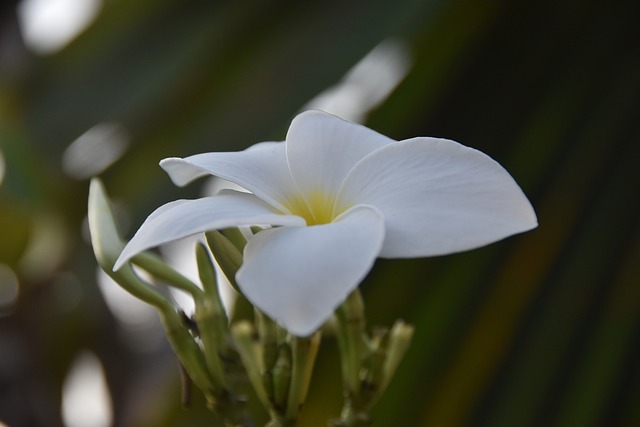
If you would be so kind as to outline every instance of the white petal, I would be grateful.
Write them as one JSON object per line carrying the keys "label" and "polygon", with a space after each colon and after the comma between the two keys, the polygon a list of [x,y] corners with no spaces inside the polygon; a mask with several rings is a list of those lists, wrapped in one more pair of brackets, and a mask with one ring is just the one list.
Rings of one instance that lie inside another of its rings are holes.
{"label": "white petal", "polygon": [[359,124],[349,122],[327,113],[312,110],[304,112],[295,117],[290,126],[287,136],[287,157],[291,173],[298,188],[303,194],[314,194],[335,195],[348,171],[361,159],[369,153],[385,145],[395,141]]}
{"label": "white petal", "polygon": [[168,158],[161,161],[160,166],[165,170],[176,185],[182,186],[199,177],[209,174],[214,175],[232,182],[250,191],[283,212],[288,212],[281,202],[288,199],[295,190],[287,162],[285,143],[281,142],[264,142],[255,145],[243,151],[237,152],[206,153],[194,155],[183,159],[179,158]]}
{"label": "white petal", "polygon": [[384,214],[386,226],[384,246],[379,256],[392,258],[442,255],[475,248],[533,228],[537,225],[536,216],[528,200],[508,172],[492,159],[483,153],[449,140],[430,138],[413,138],[382,148],[371,154],[356,165],[345,180],[339,196],[340,203],[361,203],[375,206]]}
{"label": "white petal", "polygon": [[355,289],[371,268],[384,240],[384,221],[377,209],[367,206],[357,206],[348,211],[333,223],[308,227],[287,227],[271,229],[259,232],[247,245],[244,255],[244,263],[235,277],[241,289],[251,302],[293,334],[300,336],[308,336],[319,328],[329,318],[340,303]]}
{"label": "white petal", "polygon": [[175,240],[209,230],[226,228],[242,225],[266,225],[297,226],[305,224],[304,220],[298,216],[282,215],[274,212],[273,208],[252,194],[229,191],[210,197],[192,200],[182,200],[174,201],[160,207],[149,216],[123,250],[115,264],[114,270],[119,269],[125,262],[144,250]]}

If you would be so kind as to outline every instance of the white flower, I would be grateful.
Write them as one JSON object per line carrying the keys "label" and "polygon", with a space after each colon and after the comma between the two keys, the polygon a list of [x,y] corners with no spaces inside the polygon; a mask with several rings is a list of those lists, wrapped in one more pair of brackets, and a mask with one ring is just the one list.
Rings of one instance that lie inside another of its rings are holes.
{"label": "white flower", "polygon": [[536,227],[536,216],[529,202],[507,171],[485,154],[446,139],[419,137],[397,142],[367,128],[319,111],[307,111],[293,119],[284,142],[263,142],[240,152],[198,154],[190,157],[165,159],[160,163],[176,185],[182,186],[198,177],[211,174],[231,181],[252,192],[246,193],[227,190],[210,197],[170,202],[151,214],[122,252],[116,264],[115,269],[140,252],[170,241],[209,230],[246,225],[272,225],[250,239],[245,249],[243,263],[236,277],[238,285],[252,303],[295,335],[306,336],[316,331],[368,273],[377,257],[400,258],[442,255],[472,249]]}

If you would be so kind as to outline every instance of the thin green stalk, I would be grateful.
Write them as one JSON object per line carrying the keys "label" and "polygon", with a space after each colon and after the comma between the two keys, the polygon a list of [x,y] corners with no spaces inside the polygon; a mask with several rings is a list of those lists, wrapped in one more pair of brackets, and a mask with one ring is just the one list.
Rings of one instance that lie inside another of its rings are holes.
{"label": "thin green stalk", "polygon": [[206,394],[214,393],[220,391],[219,387],[214,383],[208,371],[200,348],[191,335],[183,326],[179,314],[169,301],[139,278],[133,271],[128,263],[116,272],[110,271],[112,278],[123,288],[142,300],[154,306],[158,311],[169,341],[175,353],[193,382]]}
{"label": "thin green stalk", "polygon": [[103,268],[108,275],[125,290],[135,297],[153,306],[162,312],[174,309],[172,303],[163,295],[151,286],[140,279],[135,273],[129,264],[126,264],[115,273],[111,269],[107,270]]}
{"label": "thin green stalk", "polygon": [[220,336],[221,333],[216,325],[221,321],[212,307],[211,301],[206,300],[196,304],[195,318],[200,334],[206,364],[215,382],[221,388],[228,389],[229,385],[225,373],[225,369],[219,354],[220,342],[224,342],[224,336]]}
{"label": "thin green stalk", "polygon": [[209,329],[211,335],[215,338],[214,342],[216,351],[224,357],[228,356],[231,344],[228,326],[228,319],[219,292],[215,268],[206,247],[199,242],[196,248],[196,259],[198,267],[199,275],[204,291],[204,299],[205,303],[202,307],[211,312],[210,313],[211,318],[205,327]]}
{"label": "thin green stalk", "polygon": [[312,375],[313,368],[319,347],[321,336],[319,331],[309,338],[304,338],[291,337],[292,357],[293,367],[292,365],[291,381],[287,406],[286,419],[293,421],[298,419],[302,406],[305,401]]}
{"label": "thin green stalk", "polygon": [[224,235],[218,231],[212,231],[205,233],[205,235],[208,245],[217,262],[225,276],[234,289],[239,293],[241,293],[235,280],[235,276],[243,261],[243,256],[241,251]]}
{"label": "thin green stalk", "polygon": [[[270,400],[275,403],[277,410],[278,400],[276,396],[275,371],[276,367],[281,370],[283,365],[277,366],[279,355],[278,326],[273,320],[256,309],[255,312],[255,320],[257,325],[259,340],[261,344],[263,364],[264,369],[263,374],[263,380],[265,388]],[[277,384],[278,390],[281,391],[281,384]]]}
{"label": "thin green stalk", "polygon": [[[117,271],[113,271],[114,265],[124,246],[123,242],[118,232],[113,214],[103,186],[99,179],[94,178],[91,182],[89,194],[88,209],[88,218],[92,244],[95,255],[100,267],[124,289],[141,300],[153,306],[158,310],[169,340],[176,354],[193,382],[206,394],[210,394],[215,387],[208,372],[199,347],[191,335],[183,326],[179,315],[171,303],[161,294],[139,278],[132,269],[131,264],[127,263]],[[198,288],[191,283],[188,287]]]}
{"label": "thin green stalk", "polygon": [[149,252],[143,252],[132,258],[131,262],[157,278],[163,280],[167,285],[172,286],[185,291],[191,295],[194,299],[201,298],[203,294],[202,290],[190,280],[170,267],[161,259],[157,256]]}
{"label": "thin green stalk", "polygon": [[245,246],[246,246],[247,240],[242,233],[239,228],[235,227],[231,228],[227,228],[220,231],[241,253],[243,251]]}
{"label": "thin green stalk", "polygon": [[414,327],[405,323],[401,320],[397,320],[394,324],[389,334],[386,356],[383,367],[382,377],[382,381],[378,389],[376,399],[383,393],[389,384],[409,347],[414,333]]}
{"label": "thin green stalk", "polygon": [[273,390],[273,402],[276,411],[281,414],[285,414],[287,409],[287,403],[290,392],[292,375],[292,351],[290,345],[287,343],[281,343],[278,348],[277,357],[274,368],[268,373],[272,380]]}
{"label": "thin green stalk", "polygon": [[170,310],[164,310],[160,312],[161,319],[168,339],[176,355],[184,367],[190,378],[199,389],[210,399],[221,392],[222,388],[213,380],[206,366],[206,362],[200,348],[191,335],[182,325],[179,315],[172,309]]}
{"label": "thin green stalk", "polygon": [[262,345],[263,353],[263,361],[265,369],[267,372],[274,366],[278,353],[278,325],[271,319],[258,310],[256,308],[255,313],[255,318],[257,326],[259,338]]}
{"label": "thin green stalk", "polygon": [[384,329],[377,329],[373,334],[369,341],[370,349],[363,363],[363,377],[361,381],[361,400],[366,403],[368,408],[371,408],[374,402],[381,391],[381,384],[383,383],[384,369],[387,356],[388,330]]}
{"label": "thin green stalk", "polygon": [[364,307],[360,293],[356,289],[338,309],[336,314],[338,321],[338,341],[341,353],[343,381],[351,398],[357,398],[360,391],[360,373],[365,347],[365,328]]}
{"label": "thin green stalk", "polygon": [[263,406],[272,412],[270,402],[262,380],[263,369],[259,345],[255,339],[256,335],[253,327],[249,321],[241,321],[231,325],[231,333],[235,343],[236,347],[246,371],[248,377],[257,395]]}

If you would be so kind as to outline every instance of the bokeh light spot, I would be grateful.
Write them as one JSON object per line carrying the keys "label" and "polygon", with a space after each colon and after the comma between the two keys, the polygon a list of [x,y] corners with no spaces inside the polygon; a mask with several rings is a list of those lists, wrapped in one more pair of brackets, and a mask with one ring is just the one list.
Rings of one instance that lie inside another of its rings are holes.
{"label": "bokeh light spot", "polygon": [[303,109],[319,109],[356,122],[362,122],[368,112],[383,102],[408,73],[412,63],[412,59],[409,51],[405,44],[397,40],[387,39],[378,45],[347,72],[340,82],[322,92],[310,101]]}
{"label": "bokeh light spot", "polygon": [[18,19],[25,43],[32,51],[42,55],[51,54],[60,50],[86,28],[97,16],[102,6],[102,0],[23,0],[17,5]]}
{"label": "bokeh light spot", "polygon": [[62,167],[66,174],[75,179],[85,179],[100,174],[123,155],[127,148],[129,143],[129,137],[128,133],[120,124],[105,122],[94,126],[79,137],[68,146],[63,155],[62,162]]}
{"label": "bokeh light spot", "polygon": [[84,352],[76,357],[66,378],[63,385],[62,414],[64,422],[67,427],[106,427],[111,425],[113,416],[112,403],[108,386],[106,382],[102,365],[98,358],[92,352]]}

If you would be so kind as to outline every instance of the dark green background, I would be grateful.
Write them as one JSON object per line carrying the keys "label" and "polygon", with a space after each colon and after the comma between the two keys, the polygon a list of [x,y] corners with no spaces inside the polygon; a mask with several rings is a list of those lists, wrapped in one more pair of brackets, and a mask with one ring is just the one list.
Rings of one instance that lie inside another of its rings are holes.
{"label": "dark green background", "polygon": [[[86,347],[101,357],[112,390],[117,426],[217,426],[196,394],[190,411],[181,409],[177,367],[167,347],[152,355],[132,350],[100,296],[95,281],[95,260],[82,232],[89,182],[67,178],[59,165],[65,146],[97,122],[121,122],[133,136],[129,152],[101,176],[111,196],[131,210],[131,224],[125,225],[127,237],[150,211],[167,200],[198,195],[199,185],[176,190],[156,164],[161,158],[209,151],[240,150],[258,141],[283,139],[289,121],[310,98],[339,81],[346,71],[382,40],[392,37],[408,44],[413,63],[408,75],[389,98],[368,116],[365,124],[397,140],[420,135],[451,138],[490,154],[511,172],[535,206],[541,224],[536,230],[475,251],[441,258],[378,262],[362,287],[371,324],[389,324],[399,316],[416,325],[415,341],[390,388],[374,412],[375,426],[640,426],[640,178],[640,2],[465,0],[389,1],[259,1],[109,0],[95,23],[63,51],[44,59],[30,55],[17,38],[13,5],[6,1],[0,9],[0,147],[7,163],[7,175],[0,187],[0,261],[19,272],[19,302],[0,314],[0,419],[12,426],[59,426],[61,385],[72,359]],[[302,425],[319,427],[339,411],[340,397],[335,342],[324,342]],[[20,262],[30,238],[41,237],[48,228],[54,242],[50,256],[26,266]],[[59,261],[47,267],[46,258]]]}

